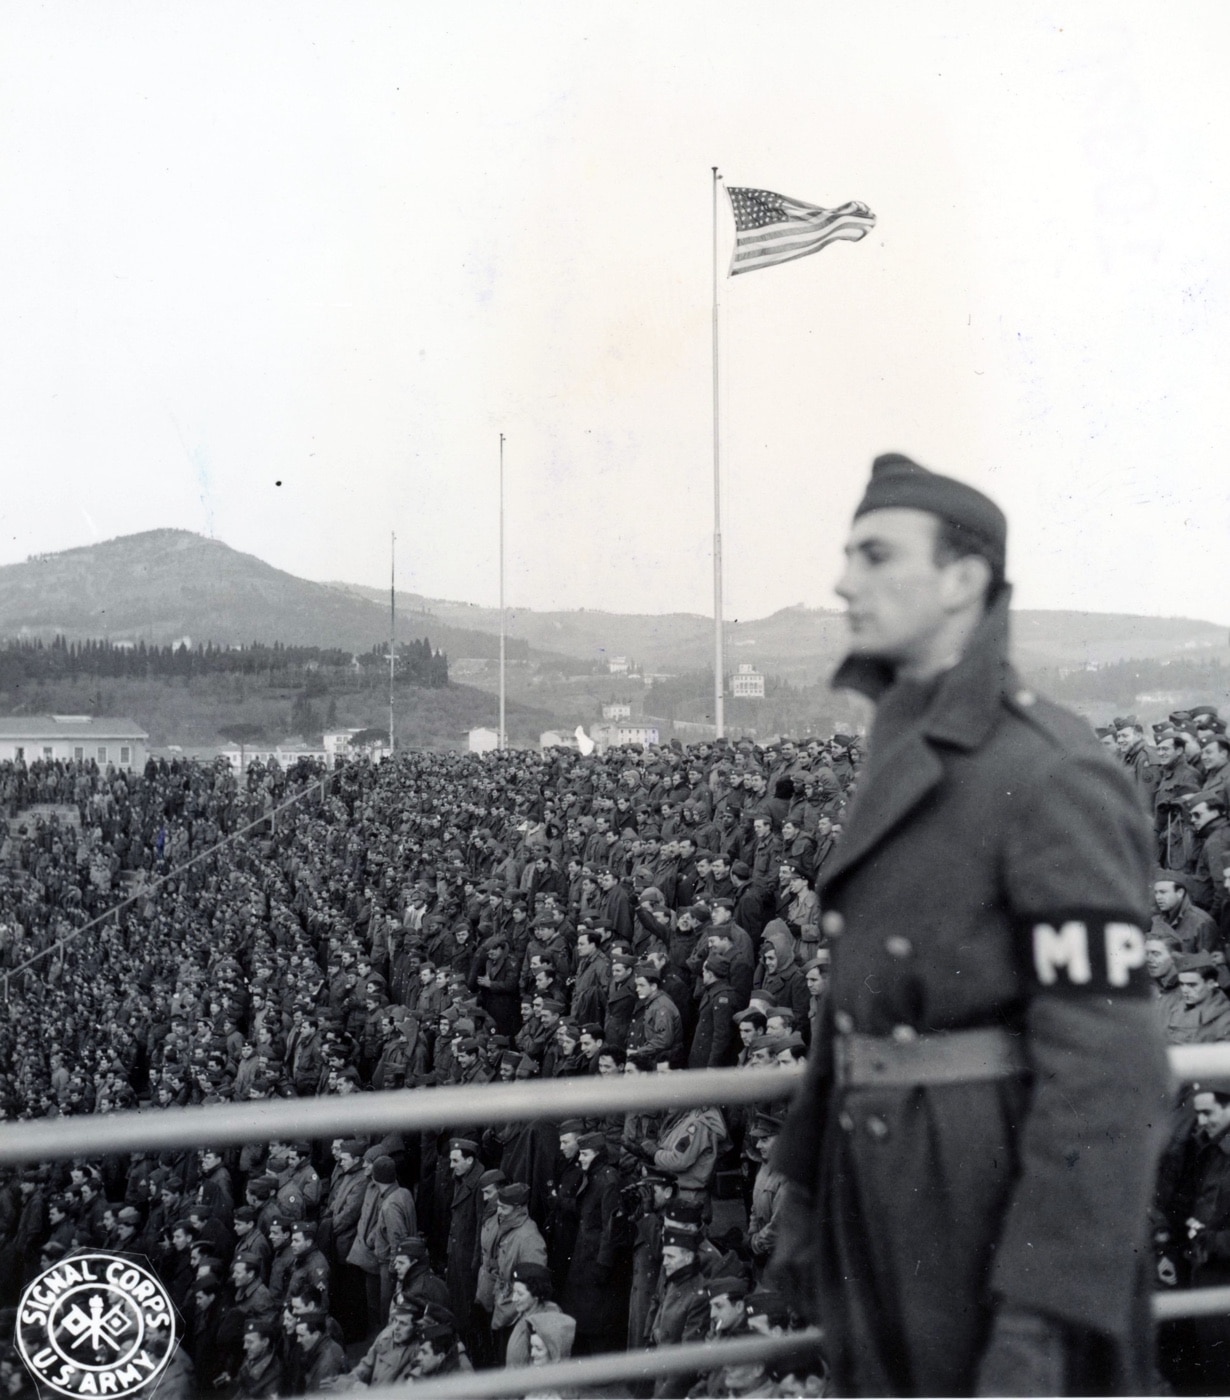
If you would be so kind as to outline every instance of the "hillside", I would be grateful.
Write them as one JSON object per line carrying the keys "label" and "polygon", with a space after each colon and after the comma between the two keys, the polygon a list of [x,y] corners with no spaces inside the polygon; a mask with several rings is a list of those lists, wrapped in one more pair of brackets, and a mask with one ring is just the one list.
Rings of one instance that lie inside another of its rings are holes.
{"label": "hillside", "polygon": [[[156,530],[0,567],[0,636],[95,638],[164,644],[184,638],[223,645],[261,641],[365,651],[388,637],[388,596],[371,597],[298,578],[215,540],[182,530]],[[498,638],[450,626],[443,619],[432,619],[431,644],[452,655],[497,656]],[[409,641],[429,634],[422,615],[398,618],[397,637]]]}
{"label": "hillside", "polygon": [[[1136,659],[1157,661],[1227,659],[1227,630],[1201,620],[1058,611],[1017,610],[1013,615],[1014,654],[1021,669],[1030,672],[1063,670]],[[527,642],[532,649],[564,653],[590,665],[616,655],[628,657],[648,671],[674,673],[712,667],[713,619],[696,614],[628,615],[596,611],[544,612],[509,607],[507,615],[508,636]],[[728,621],[726,629],[727,663],[732,668],[744,661],[797,684],[811,684],[828,676],[844,650],[846,636],[842,613],[798,605],[780,610],[762,619]],[[435,622],[498,632],[498,610],[406,594],[403,602],[434,635]],[[337,588],[372,598],[378,591],[339,584]]]}

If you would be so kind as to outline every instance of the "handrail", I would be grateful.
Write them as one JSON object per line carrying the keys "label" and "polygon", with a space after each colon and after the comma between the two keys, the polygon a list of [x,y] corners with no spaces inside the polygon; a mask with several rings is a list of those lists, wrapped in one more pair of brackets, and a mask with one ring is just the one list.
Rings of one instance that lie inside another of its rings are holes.
{"label": "handrail", "polygon": [[[202,1145],[206,1143],[237,1144],[281,1138],[319,1138],[381,1132],[436,1130],[474,1122],[520,1122],[716,1104],[747,1104],[792,1097],[798,1081],[795,1075],[781,1069],[744,1067],[625,1076],[581,1076],[554,1080],[430,1087],[311,1098],[278,1099],[177,1109],[145,1109],[79,1117],[0,1123],[0,1163],[59,1159],[79,1155],[84,1136],[93,1155]],[[1176,1080],[1230,1082],[1230,1045],[1171,1046],[1168,1057]]]}
{"label": "handrail", "polygon": [[405,1400],[409,1393],[417,1400],[486,1400],[490,1397],[516,1397],[560,1387],[570,1391],[614,1381],[690,1372],[708,1372],[724,1366],[802,1358],[816,1354],[824,1336],[818,1328],[807,1329],[778,1337],[747,1335],[719,1341],[693,1342],[634,1352],[615,1352],[533,1366],[454,1373],[437,1379],[430,1377],[401,1386],[385,1386],[363,1389],[364,1400]]}
{"label": "handrail", "polygon": [[418,1088],[312,1098],[278,1099],[183,1108],[151,1109],[0,1124],[0,1163],[59,1159],[79,1155],[86,1138],[90,1156],[212,1144],[239,1144],[285,1138],[304,1139],[444,1129],[463,1124],[561,1119],[711,1104],[745,1104],[792,1097],[800,1076],[780,1069],[747,1067],[626,1076],[582,1076],[552,1080]]}
{"label": "handrail", "polygon": [[318,791],[323,799],[330,783],[337,773],[333,770],[326,772],[291,797],[184,862],[172,868],[141,889],[110,906],[105,912],[59,938],[15,967],[5,970],[3,977],[5,1003],[10,999],[10,979],[34,966],[52,953],[75,941],[88,931],[103,924],[122,910],[157,891],[163,884],[210,857],[253,829],[273,819],[280,813]]}

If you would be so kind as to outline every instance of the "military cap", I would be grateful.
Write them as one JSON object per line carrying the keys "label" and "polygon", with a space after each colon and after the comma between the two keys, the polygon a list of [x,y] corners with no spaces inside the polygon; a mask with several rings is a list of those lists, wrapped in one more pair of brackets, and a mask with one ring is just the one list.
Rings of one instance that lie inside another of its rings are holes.
{"label": "military cap", "polygon": [[501,1187],[498,1192],[498,1199],[500,1203],[514,1207],[528,1205],[530,1191],[528,1186],[520,1182],[512,1182]]}
{"label": "military cap", "polygon": [[784,1295],[774,1290],[761,1288],[746,1296],[745,1306],[749,1315],[764,1316],[775,1322],[787,1322],[790,1314],[789,1305]]}
{"label": "military cap", "polygon": [[677,1183],[677,1178],[659,1170],[645,1169],[639,1179],[643,1183],[653,1186],[665,1186],[674,1187]]}
{"label": "military cap", "polygon": [[558,1127],[559,1134],[569,1133],[580,1134],[585,1131],[585,1120],[578,1118],[570,1118],[561,1122]]}
{"label": "military cap", "polygon": [[117,1212],[117,1222],[128,1225],[139,1225],[141,1221],[141,1216],[139,1211],[135,1208],[131,1206],[124,1206]]}
{"label": "military cap", "polygon": [[667,1227],[663,1229],[661,1240],[662,1247],[677,1247],[695,1252],[698,1246],[699,1237],[697,1231]]}
{"label": "military cap", "polygon": [[294,1221],[288,1216],[280,1214],[275,1214],[270,1216],[267,1222],[267,1229],[277,1228],[289,1234]]}
{"label": "military cap", "polygon": [[478,1144],[472,1140],[460,1137],[456,1137],[449,1140],[448,1147],[450,1152],[456,1150],[466,1155],[474,1157],[478,1155]]}
{"label": "military cap", "polygon": [[727,1296],[736,1301],[744,1298],[750,1290],[750,1286],[744,1278],[737,1276],[724,1276],[710,1279],[705,1285],[705,1292],[710,1299],[722,1296]]}
{"label": "military cap", "polygon": [[714,898],[709,901],[711,909],[721,909],[733,912],[734,906],[734,902],[726,896]]}
{"label": "military cap", "polygon": [[494,1168],[483,1172],[478,1181],[480,1187],[495,1185],[500,1186],[506,1183],[508,1179],[506,1174],[499,1168]]}
{"label": "military cap", "polygon": [[434,1350],[439,1351],[442,1346],[446,1348],[451,1346],[456,1339],[456,1330],[455,1325],[441,1321],[426,1321],[419,1327],[419,1335],[422,1341],[431,1341]]}
{"label": "military cap", "polygon": [[458,1051],[463,1053],[474,1054],[478,1053],[480,1048],[479,1043],[473,1036],[463,1036],[459,1041],[456,1047]]}
{"label": "military cap", "polygon": [[1218,966],[1210,954],[1202,952],[1197,952],[1180,955],[1174,959],[1178,972],[1199,972],[1212,971]]}
{"label": "military cap", "polygon": [[731,866],[731,873],[733,877],[742,880],[750,880],[751,876],[751,870],[747,863],[741,860],[735,860]]}
{"label": "military cap", "polygon": [[364,1140],[356,1138],[346,1138],[339,1143],[339,1151],[356,1159],[362,1158],[366,1148],[366,1144]]}
{"label": "military cap", "polygon": [[372,1164],[372,1180],[380,1184],[388,1185],[396,1182],[396,1165],[392,1157],[387,1155],[379,1155]]}
{"label": "military cap", "polygon": [[749,1132],[752,1137],[774,1136],[780,1133],[783,1125],[782,1120],[768,1113],[758,1112],[755,1116]]}
{"label": "military cap", "polygon": [[544,1265],[531,1262],[518,1262],[511,1267],[510,1277],[513,1282],[520,1282],[528,1286],[536,1285],[549,1291],[553,1282],[550,1270]]}
{"label": "military cap", "polygon": [[636,963],[634,971],[636,977],[661,983],[663,976],[662,969],[648,959]]}
{"label": "military cap", "polygon": [[235,1209],[233,1213],[234,1220],[254,1223],[259,1215],[259,1210],[255,1207],[246,1204]]}
{"label": "military cap", "polygon": [[730,974],[732,964],[730,956],[726,953],[710,952],[705,959],[704,966],[708,969],[718,978],[723,978]]}
{"label": "military cap", "polygon": [[565,1009],[564,1003],[556,998],[547,998],[545,997],[541,999],[541,1005],[543,1010],[562,1014]]}
{"label": "military cap", "polygon": [[420,1260],[428,1257],[428,1248],[424,1240],[417,1236],[408,1236],[400,1241],[394,1250],[393,1257],[403,1257],[413,1260]]}
{"label": "military cap", "polygon": [[291,1234],[298,1234],[309,1240],[315,1241],[317,1234],[317,1223],[304,1219],[297,1219],[291,1226]]}
{"label": "military cap", "polygon": [[749,1043],[749,1049],[754,1050],[769,1049],[775,1053],[786,1045],[787,1036],[779,1034],[770,1034],[762,1032],[753,1037]]}
{"label": "military cap", "polygon": [[1215,719],[1219,717],[1218,707],[1203,704],[1198,706],[1192,707],[1188,713],[1190,718],[1194,719],[1201,716]]}
{"label": "military cap", "polygon": [[599,1132],[588,1132],[578,1137],[578,1149],[583,1150],[600,1150],[608,1144],[604,1135]]}
{"label": "military cap", "polygon": [[815,969],[823,971],[828,971],[831,965],[831,951],[826,947],[817,949],[814,956],[804,963],[801,970],[805,973],[810,970]]}
{"label": "military cap", "polygon": [[1185,872],[1162,869],[1158,869],[1152,872],[1150,879],[1152,884],[1168,882],[1185,889],[1189,889],[1189,877]]}
{"label": "military cap", "polygon": [[328,1315],[323,1309],[311,1308],[299,1314],[296,1320],[317,1332],[323,1332],[328,1322]]}
{"label": "military cap", "polygon": [[681,1199],[674,1202],[669,1206],[665,1220],[667,1225],[688,1229],[699,1230],[703,1223],[703,1207],[700,1201]]}

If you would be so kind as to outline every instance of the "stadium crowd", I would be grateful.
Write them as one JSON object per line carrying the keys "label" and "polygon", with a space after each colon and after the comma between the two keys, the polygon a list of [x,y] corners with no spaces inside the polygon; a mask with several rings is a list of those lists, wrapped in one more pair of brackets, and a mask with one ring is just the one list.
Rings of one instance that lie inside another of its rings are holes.
{"label": "stadium crowd", "polygon": [[[783,1076],[781,1097],[752,1111],[719,1106],[552,1123],[456,1124],[440,1134],[272,1143],[25,1166],[0,1177],[0,1304],[12,1308],[24,1282],[78,1247],[103,1247],[152,1260],[184,1321],[176,1372],[186,1393],[277,1396],[745,1333],[783,1334],[800,1326],[770,1271],[784,1183],[771,1157],[791,1088],[823,1009],[829,951],[820,886],[859,778],[858,738],[840,733],[828,741],[736,742],[578,753],[406,754],[377,767],[351,762],[321,787],[319,771],[152,761],[141,775],[64,763],[0,767],[0,798],[17,825],[0,882],[0,972],[8,971],[9,1000],[0,1030],[0,1107],[12,1118],[547,1077],[661,1073],[737,1063]],[[1129,715],[1098,732],[1132,775],[1157,836],[1156,913],[1145,956],[1169,1044],[1230,1040],[1230,741],[1215,710],[1201,706],[1147,732]],[[1179,1098],[1154,1210],[1159,1288],[1230,1282],[1230,1090],[1195,1088]],[[656,1395],[821,1395],[823,1363],[807,1369],[731,1366],[656,1382]],[[1213,1318],[1166,1329],[1163,1368],[1177,1390],[1226,1389],[1228,1324]],[[12,1353],[0,1365],[7,1394],[29,1385]],[[76,820],[21,817],[35,803],[75,809]],[[300,789],[310,795],[291,812],[273,810]],[[72,934],[133,894],[116,916]],[[234,835],[220,854],[187,863]]]}

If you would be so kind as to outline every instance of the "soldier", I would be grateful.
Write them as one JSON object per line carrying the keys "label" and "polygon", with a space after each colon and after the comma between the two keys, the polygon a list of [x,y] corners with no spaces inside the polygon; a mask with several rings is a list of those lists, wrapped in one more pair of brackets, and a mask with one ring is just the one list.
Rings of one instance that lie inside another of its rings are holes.
{"label": "soldier", "polygon": [[[698,1238],[696,1231],[666,1228],[662,1236],[662,1271],[659,1291],[646,1325],[646,1343],[651,1346],[663,1346],[703,1340],[708,1330],[709,1304],[705,1281],[701,1276],[697,1250]],[[661,1375],[655,1384],[654,1397],[685,1393],[696,1377],[685,1380],[679,1376]]]}
{"label": "soldier", "polygon": [[824,1326],[837,1386],[849,1394],[984,1394],[1143,1393],[1151,1383],[1147,1221],[1168,1072],[1145,972],[1146,889],[1154,841],[1130,782],[1083,722],[1021,688],[1007,661],[1006,520],[983,494],[898,456],[879,457],[853,523],[838,593],[846,600],[853,647],[833,683],[860,690],[878,703],[867,765],[822,887],[823,931],[832,943],[832,980],[819,1041],[778,1145],[775,1164],[791,1182],[772,1272]]}

